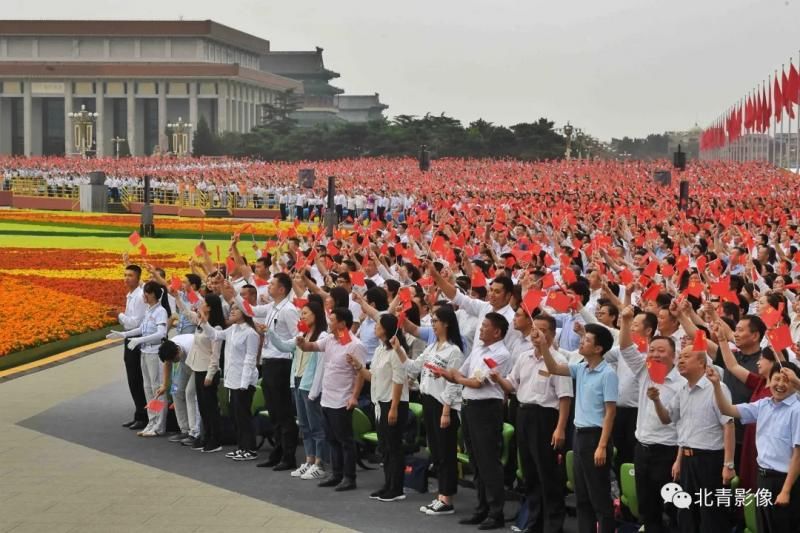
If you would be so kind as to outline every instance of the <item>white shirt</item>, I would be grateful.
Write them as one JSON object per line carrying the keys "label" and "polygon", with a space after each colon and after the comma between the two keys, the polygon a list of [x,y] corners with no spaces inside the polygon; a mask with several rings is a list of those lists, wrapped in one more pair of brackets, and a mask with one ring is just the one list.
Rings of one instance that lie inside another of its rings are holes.
{"label": "white shirt", "polygon": [[[266,324],[282,341],[289,341],[297,336],[297,323],[300,317],[299,311],[292,302],[291,298],[287,297],[279,302],[272,302],[266,305],[258,305],[252,306],[254,316],[264,320],[262,323]],[[282,352],[272,345],[266,336],[262,353],[262,358],[292,359],[292,354]],[[237,295],[236,300],[240,306],[242,301],[241,297]]]}
{"label": "white shirt", "polygon": [[460,368],[464,360],[464,355],[456,345],[446,342],[440,345],[438,341],[427,346],[420,356],[415,360],[407,359],[406,367],[410,375],[420,375],[420,393],[432,396],[443,405],[449,405],[454,409],[459,410],[461,405],[462,385],[449,382],[443,378],[436,378],[432,371],[425,367],[426,363],[443,369],[454,368]]}
{"label": "white shirt", "polygon": [[489,378],[490,369],[484,360],[491,357],[497,365],[497,369],[500,375],[508,375],[513,359],[502,341],[496,342],[489,346],[485,346],[481,340],[475,346],[469,356],[464,362],[459,370],[462,375],[467,378],[478,378],[481,382],[481,387],[477,389],[464,386],[462,393],[463,400],[504,399],[505,394],[501,386]]}
{"label": "white shirt", "polygon": [[[724,435],[723,426],[733,419],[721,413],[714,397],[714,387],[704,374],[693,388],[686,382],[666,406],[672,421],[676,423],[678,438],[678,446],[704,450],[724,450]],[[722,382],[721,386],[724,395],[730,401],[730,392],[727,386]]]}
{"label": "white shirt", "polygon": [[[356,383],[356,372],[347,362],[347,355],[350,354],[363,364],[366,355],[363,344],[355,337],[351,335],[351,341],[343,345],[335,335],[329,335],[324,338],[320,338],[316,343],[319,349],[318,356],[324,359],[317,364],[325,364],[321,378],[321,406],[335,409],[344,408],[352,394]],[[309,396],[316,397],[316,382]]]}
{"label": "white shirt", "polygon": [[477,317],[477,327],[473,338],[472,345],[474,347],[479,345],[480,327],[482,321],[489,312],[496,312],[505,317],[508,323],[508,329],[504,341],[507,348],[511,350],[521,337],[521,333],[513,327],[513,322],[515,311],[508,305],[499,310],[495,311],[490,303],[472,298],[458,291],[452,302],[471,315]]}
{"label": "white shirt", "polygon": [[126,295],[126,305],[125,312],[118,315],[118,320],[125,330],[130,330],[138,327],[140,324],[147,308],[147,305],[143,298],[143,289],[141,285]]}
{"label": "white shirt", "polygon": [[139,327],[133,330],[128,331],[138,331],[138,336],[145,340],[141,341],[140,348],[142,353],[157,354],[161,340],[166,335],[168,318],[166,311],[159,301],[153,305],[147,308]]}
{"label": "white shirt", "polygon": [[[543,357],[538,354],[536,349],[531,349],[520,354],[507,378],[512,384],[516,392],[517,398],[521,404],[533,404],[548,408],[558,409],[560,398],[573,397],[573,387],[571,378],[564,376],[553,375],[548,372]],[[552,355],[558,363],[566,364],[566,359],[561,355],[556,353]]]}
{"label": "white shirt", "polygon": [[370,383],[371,399],[373,403],[382,402],[391,402],[393,394],[393,385],[398,384],[403,386],[400,401],[408,401],[408,383],[405,365],[401,362],[394,349],[387,349],[383,342],[376,349],[370,367],[371,378]]}
{"label": "white shirt", "polygon": [[[615,369],[618,376],[619,384],[617,407],[635,408],[639,406],[639,394],[640,392],[639,381],[641,374],[634,373],[627,363],[625,359],[621,357],[621,351],[619,346],[615,346],[604,355],[604,359]],[[634,344],[633,349],[637,349]]]}
{"label": "white shirt", "polygon": [[257,358],[260,341],[258,333],[246,323],[235,324],[222,331],[211,328],[207,323],[202,323],[202,327],[204,331],[212,340],[225,340],[225,353],[224,384],[226,388],[237,390],[246,389],[257,384],[259,374],[257,366]]}

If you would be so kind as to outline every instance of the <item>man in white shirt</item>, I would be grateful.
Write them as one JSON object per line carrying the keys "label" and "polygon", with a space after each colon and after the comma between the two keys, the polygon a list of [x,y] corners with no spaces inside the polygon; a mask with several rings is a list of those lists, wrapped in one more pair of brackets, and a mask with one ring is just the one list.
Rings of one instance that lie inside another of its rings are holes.
{"label": "man in white shirt", "polygon": [[[129,389],[135,406],[134,420],[124,423],[123,427],[139,431],[145,428],[148,422],[148,417],[146,407],[147,402],[144,390],[144,383],[141,364],[141,352],[138,346],[132,349],[128,348],[128,339],[124,343],[124,361]],[[126,331],[139,327],[147,308],[143,295],[140,279],[141,275],[141,268],[136,265],[128,265],[125,270],[124,282],[129,292],[126,297],[126,305],[125,312],[118,315],[118,321]]]}
{"label": "man in white shirt", "polygon": [[[265,337],[261,353],[262,365],[262,388],[264,392],[266,406],[275,427],[276,445],[266,462],[259,463],[257,467],[270,467],[277,471],[297,469],[296,452],[298,433],[290,387],[292,354],[281,352]],[[297,336],[297,325],[300,314],[289,296],[292,292],[292,281],[288,274],[278,273],[272,276],[269,287],[269,293],[273,300],[270,304],[252,306],[253,312],[266,329],[272,330],[282,341],[287,342]],[[236,295],[237,304],[242,305],[242,296]]]}
{"label": "man in white shirt", "polygon": [[479,340],[459,370],[453,369],[446,379],[464,386],[462,393],[463,434],[478,491],[478,504],[473,515],[458,522],[467,525],[479,525],[481,530],[499,529],[504,527],[503,505],[505,496],[503,467],[500,460],[502,451],[503,410],[504,392],[500,385],[490,378],[491,370],[496,369],[500,375],[507,375],[513,364],[513,358],[503,342],[510,325],[504,316],[496,312],[485,313],[479,332]]}

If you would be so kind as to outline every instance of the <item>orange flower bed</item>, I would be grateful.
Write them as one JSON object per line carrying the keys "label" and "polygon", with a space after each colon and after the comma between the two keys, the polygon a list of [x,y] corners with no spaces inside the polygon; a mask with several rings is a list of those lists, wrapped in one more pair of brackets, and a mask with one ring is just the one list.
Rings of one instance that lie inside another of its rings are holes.
{"label": "orange flower bed", "polygon": [[0,274],[0,301],[6,302],[6,309],[0,315],[0,356],[49,342],[66,339],[73,335],[102,328],[117,321],[108,314],[108,306],[57,290],[34,285],[22,278]]}
{"label": "orange flower bed", "polygon": [[[139,214],[123,215],[102,215],[86,213],[54,212],[49,212],[25,210],[2,210],[0,214],[0,221],[5,221],[76,226],[87,226],[134,230],[139,227],[140,219]],[[164,216],[155,216],[155,226],[161,230],[169,230],[211,233],[231,234],[238,231],[248,232],[252,230],[256,235],[265,236],[275,236],[281,231],[292,227],[294,223],[273,221],[259,222],[246,222],[234,219],[204,218],[187,218]],[[296,230],[301,233],[307,232],[311,226],[316,229],[316,225],[301,223]],[[243,230],[245,226],[249,227]]]}

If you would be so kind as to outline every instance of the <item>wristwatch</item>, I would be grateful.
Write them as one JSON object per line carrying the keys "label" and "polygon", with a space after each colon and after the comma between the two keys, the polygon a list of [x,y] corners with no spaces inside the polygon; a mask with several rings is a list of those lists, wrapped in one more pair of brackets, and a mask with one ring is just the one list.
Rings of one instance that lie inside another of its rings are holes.
{"label": "wristwatch", "polygon": [[728,462],[723,464],[723,466],[731,470],[735,470],[735,463],[733,462]]}

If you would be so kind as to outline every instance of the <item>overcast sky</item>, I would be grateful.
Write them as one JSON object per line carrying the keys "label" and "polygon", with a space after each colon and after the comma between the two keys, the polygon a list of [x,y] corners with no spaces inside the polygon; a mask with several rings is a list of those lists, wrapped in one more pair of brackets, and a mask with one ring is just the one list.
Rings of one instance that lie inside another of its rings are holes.
{"label": "overcast sky", "polygon": [[602,139],[692,128],[695,122],[705,126],[750,89],[792,57],[798,64],[800,0],[457,0],[405,0],[401,3],[376,0],[281,0],[79,0],[2,0],[2,17],[9,19],[76,19],[211,19],[269,40],[273,50],[312,50],[314,46],[323,46],[326,66],[342,75],[332,82],[352,94],[379,92],[390,116],[444,112],[466,123],[480,117],[503,126],[547,117],[560,125],[567,121]]}

